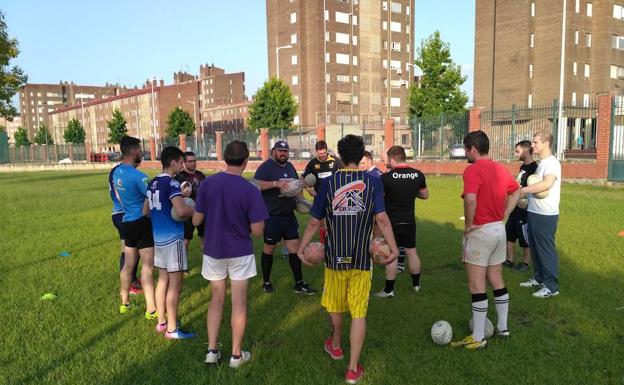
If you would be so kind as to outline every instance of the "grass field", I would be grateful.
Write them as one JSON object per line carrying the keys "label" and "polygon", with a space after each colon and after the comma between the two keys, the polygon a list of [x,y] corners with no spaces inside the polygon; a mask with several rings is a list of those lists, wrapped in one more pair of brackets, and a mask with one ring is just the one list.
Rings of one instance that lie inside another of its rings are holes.
{"label": "grass field", "polygon": [[[252,279],[249,294],[249,323],[244,346],[252,351],[254,361],[235,372],[225,364],[209,368],[203,363],[206,346],[205,316],[210,295],[209,285],[200,275],[201,258],[196,240],[192,242],[189,265],[192,269],[183,289],[180,311],[182,325],[199,333],[194,341],[169,341],[155,334],[154,323],[142,319],[143,297],[134,300],[140,305],[129,315],[118,315],[118,239],[110,219],[110,208],[105,173],[42,173],[0,174],[1,229],[0,258],[0,313],[4,325],[0,340],[0,384],[343,384],[346,362],[332,362],[323,351],[322,341],[328,334],[327,319],[320,305],[320,295],[302,297],[294,295],[288,263],[276,256],[273,275],[276,294],[261,294],[259,278]],[[428,181],[431,199],[418,202],[418,245],[423,264],[422,292],[418,294],[411,293],[408,274],[398,276],[395,300],[370,299],[368,331],[362,362],[366,369],[364,384],[624,384],[624,239],[616,235],[624,226],[624,189],[564,184],[557,242],[561,260],[561,296],[546,300],[533,299],[530,291],[517,285],[530,274],[504,273],[511,297],[510,318],[511,340],[491,339],[487,350],[475,352],[436,346],[430,341],[430,326],[442,318],[453,324],[455,339],[466,336],[470,315],[470,298],[463,269],[459,261],[462,223],[461,179],[431,177]],[[304,278],[319,290],[322,285],[322,267],[304,269]],[[226,309],[221,337],[225,353],[230,350],[229,313]],[[378,291],[383,284],[383,271],[375,270],[373,290]],[[42,301],[40,297],[50,291],[58,296],[54,301]],[[66,249],[72,255],[64,258],[57,255]],[[495,322],[493,303],[488,316]]]}

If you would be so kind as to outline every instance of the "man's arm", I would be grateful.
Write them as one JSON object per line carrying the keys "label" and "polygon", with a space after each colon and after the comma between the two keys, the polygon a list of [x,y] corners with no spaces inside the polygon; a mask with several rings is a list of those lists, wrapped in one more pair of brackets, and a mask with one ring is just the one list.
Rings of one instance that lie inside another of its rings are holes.
{"label": "man's arm", "polygon": [[264,221],[259,221],[261,222],[252,223],[250,224],[251,234],[255,236],[262,236],[264,231],[264,225],[265,227]]}
{"label": "man's arm", "polygon": [[504,214],[505,222],[506,220],[517,205],[520,197],[520,189],[517,189],[512,193],[508,195],[505,211],[505,216]]}
{"label": "man's arm", "polygon": [[149,204],[148,199],[145,199],[144,202],[142,210],[144,216],[145,216],[149,217],[151,213],[149,206]]}
{"label": "man's arm", "polygon": [[257,180],[256,178],[256,182],[260,189],[262,191],[274,188],[282,189],[285,185],[286,186],[288,182],[284,180],[280,181],[273,181]]}
{"label": "man's arm", "polygon": [[308,222],[307,226],[301,239],[299,247],[297,251],[297,254],[300,260],[306,265],[313,266],[313,265],[306,261],[304,257],[304,249],[310,242],[319,229],[321,224],[321,220],[311,216]]}
{"label": "man's arm", "polygon": [[551,174],[547,174],[549,175],[545,175],[542,181],[530,186],[524,187],[522,188],[522,192],[526,194],[530,193],[534,194],[549,190],[554,184],[556,180],[556,176]]}
{"label": "man's arm", "polygon": [[204,222],[204,214],[197,211],[196,210],[193,214],[192,221],[193,225],[196,227],[200,225]]}
{"label": "man's arm", "polygon": [[425,187],[421,189],[420,189],[417,195],[417,198],[425,200],[429,198],[429,194],[428,189],[429,188]]}
{"label": "man's arm", "polygon": [[171,199],[172,205],[173,206],[176,213],[181,217],[188,217],[192,215],[193,215],[194,211],[195,211],[193,207],[189,206],[186,205],[182,196],[178,195],[176,195]]}
{"label": "man's arm", "polygon": [[385,260],[380,263],[387,265],[394,261],[399,255],[399,251],[394,236],[389,218],[385,211],[379,213],[375,215],[375,220],[382,233],[383,236],[390,249],[390,254]]}
{"label": "man's arm", "polygon": [[477,201],[476,194],[473,193],[469,193],[464,196],[464,209],[465,225],[464,234],[466,234],[478,227],[473,225],[474,218],[476,213]]}

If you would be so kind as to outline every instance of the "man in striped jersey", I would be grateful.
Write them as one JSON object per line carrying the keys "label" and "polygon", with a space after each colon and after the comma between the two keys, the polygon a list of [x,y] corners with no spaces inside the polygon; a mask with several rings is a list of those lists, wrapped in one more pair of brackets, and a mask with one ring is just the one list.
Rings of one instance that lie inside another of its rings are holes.
{"label": "man in striped jersey", "polygon": [[346,166],[323,181],[314,202],[309,221],[298,250],[298,256],[305,264],[304,249],[316,233],[322,221],[326,219],[328,232],[326,241],[324,283],[322,304],[329,314],[332,326],[332,335],[325,340],[324,348],[332,359],[342,359],[341,339],[343,320],[342,313],[349,311],[352,319],[350,336],[351,352],[346,378],[347,383],[356,383],[363,377],[364,369],[358,363],[363,346],[366,328],[366,316],[371,285],[371,258],[369,252],[369,242],[373,226],[373,220],[376,221],[390,248],[390,255],[381,263],[388,264],[396,259],[398,251],[389,219],[385,211],[383,188],[380,180],[357,168],[364,154],[364,144],[360,136],[348,135],[338,142],[338,150],[340,157]]}

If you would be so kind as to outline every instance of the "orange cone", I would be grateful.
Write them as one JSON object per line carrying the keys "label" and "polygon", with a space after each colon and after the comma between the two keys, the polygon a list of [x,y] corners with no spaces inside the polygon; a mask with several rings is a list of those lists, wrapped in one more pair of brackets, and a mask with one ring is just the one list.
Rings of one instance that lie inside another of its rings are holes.
{"label": "orange cone", "polygon": [[624,230],[622,230],[618,232],[618,236],[620,237],[624,237]]}

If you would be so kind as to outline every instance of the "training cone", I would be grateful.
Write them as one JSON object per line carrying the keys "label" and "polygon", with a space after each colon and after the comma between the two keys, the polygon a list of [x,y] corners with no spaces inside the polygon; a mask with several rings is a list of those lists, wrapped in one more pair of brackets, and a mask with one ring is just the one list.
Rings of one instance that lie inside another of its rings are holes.
{"label": "training cone", "polygon": [[66,251],[61,251],[59,254],[60,257],[69,257],[70,255],[70,253]]}
{"label": "training cone", "polygon": [[618,236],[620,237],[624,237],[624,230],[622,230],[618,232]]}
{"label": "training cone", "polygon": [[54,300],[57,296],[55,294],[51,293],[44,293],[46,294],[42,295],[41,300],[49,301]]}

